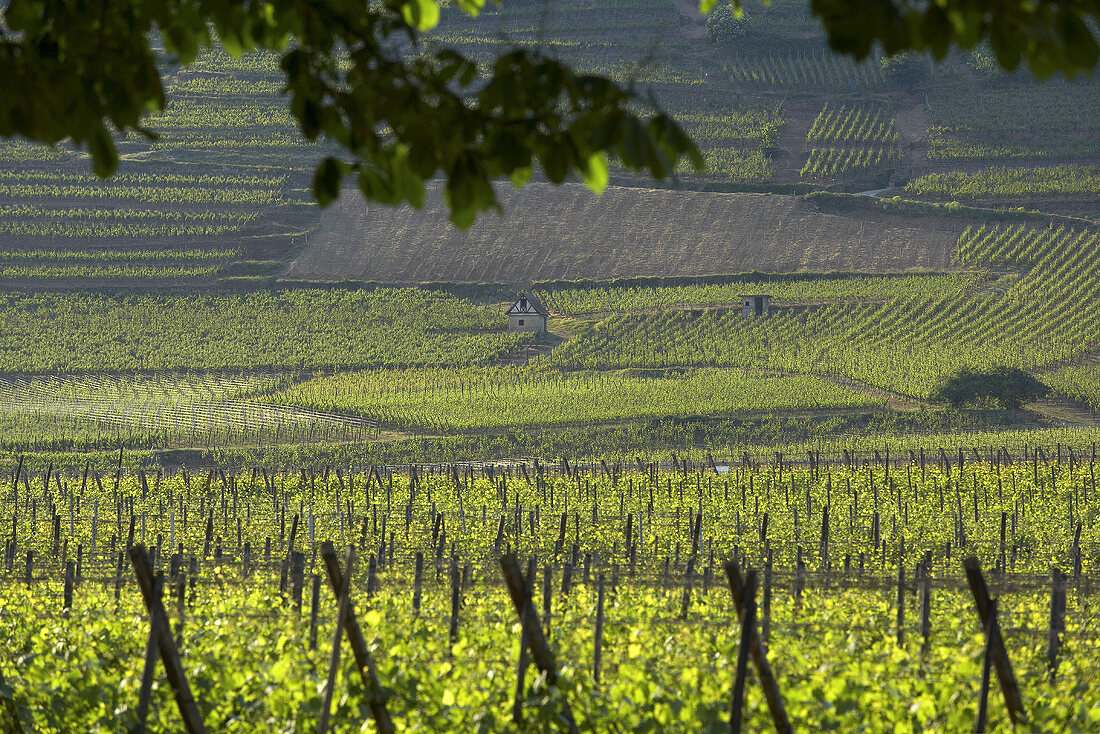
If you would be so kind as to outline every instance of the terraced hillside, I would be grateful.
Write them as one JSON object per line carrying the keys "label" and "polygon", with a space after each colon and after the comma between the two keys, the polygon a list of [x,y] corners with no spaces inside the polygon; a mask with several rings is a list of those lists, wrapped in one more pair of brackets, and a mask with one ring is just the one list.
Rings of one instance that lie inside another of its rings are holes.
{"label": "terraced hillside", "polygon": [[795,196],[610,188],[598,199],[582,185],[532,184],[518,191],[502,186],[504,216],[485,216],[466,232],[441,223],[446,217],[437,185],[424,210],[367,205],[353,192],[347,192],[323,214],[317,233],[285,273],[288,279],[377,281],[387,283],[454,282],[494,282],[521,285],[540,280],[642,276],[693,276],[750,271],[842,270],[893,271],[914,268],[941,269],[949,266],[955,241],[963,225],[954,219],[908,218],[885,214],[852,216],[822,212]]}
{"label": "terraced hillside", "polygon": [[[286,107],[277,53],[258,53],[235,58],[218,48],[207,50],[187,69],[163,65],[168,107],[143,122],[160,137],[119,140],[123,161],[118,176],[105,184],[91,178],[86,154],[65,144],[53,149],[0,140],[0,288],[107,288],[267,287],[308,241],[325,245],[334,232],[349,241],[326,251],[324,270],[308,252],[286,272],[290,278],[525,282],[541,278],[666,273],[671,266],[689,274],[738,271],[749,268],[798,269],[940,267],[945,253],[940,225],[926,221],[899,228],[860,213],[859,222],[811,219],[781,199],[772,215],[750,206],[743,220],[719,214],[715,231],[701,232],[706,220],[696,199],[682,209],[656,206],[657,194],[640,192],[638,208],[621,212],[622,225],[552,254],[531,244],[545,234],[571,241],[538,218],[548,211],[615,217],[620,205],[583,203],[579,195],[562,193],[560,207],[539,189],[507,196],[511,210],[503,224],[488,216],[469,237],[415,232],[421,225],[407,212],[372,211],[366,250],[356,250],[343,220],[321,219],[309,193],[312,169],[328,146],[304,141]],[[723,3],[706,19],[688,2],[634,0],[511,0],[472,19],[450,7],[425,43],[455,48],[482,63],[509,46],[532,47],[651,94],[697,140],[707,165],[703,172],[680,168],[675,186],[685,190],[767,190],[786,193],[790,186],[846,191],[891,189],[909,198],[1025,207],[1092,218],[1099,216],[1095,108],[1100,98],[1098,80],[1036,82],[1025,75],[996,72],[986,51],[955,55],[933,69],[920,58],[889,62],[874,57],[861,65],[828,53],[819,25],[801,0],[746,5],[744,18],[734,20]],[[648,260],[631,252],[632,221],[654,219],[661,212],[692,223],[687,238],[707,241],[693,249],[671,237],[673,251]],[[521,263],[504,264],[496,237],[525,241]],[[612,180],[626,187],[653,185],[612,163]],[[379,252],[377,241],[420,247],[424,255]],[[742,241],[723,242],[731,230],[746,233]],[[898,238],[910,240],[908,252],[898,254]],[[426,213],[441,213],[436,199]],[[790,235],[770,235],[790,225]]]}
{"label": "terraced hillside", "polygon": [[92,176],[86,154],[64,143],[51,150],[18,141],[0,141],[0,287],[9,289],[104,288],[182,289],[212,286],[229,276],[271,276],[314,223],[316,210],[308,190],[310,171],[319,155],[315,147],[303,140],[278,93],[277,54],[256,54],[236,59],[219,50],[207,50],[192,66],[182,69],[164,68],[168,108],[144,122],[159,135],[153,142],[136,135],[118,142],[122,159],[117,174],[106,181]]}

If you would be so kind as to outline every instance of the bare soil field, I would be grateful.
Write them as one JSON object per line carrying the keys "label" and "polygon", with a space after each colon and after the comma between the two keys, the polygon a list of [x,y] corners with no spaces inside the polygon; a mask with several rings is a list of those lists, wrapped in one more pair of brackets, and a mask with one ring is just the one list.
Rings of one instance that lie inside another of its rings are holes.
{"label": "bare soil field", "polygon": [[725,274],[757,270],[772,272],[860,270],[874,272],[948,268],[957,236],[966,223],[953,219],[912,218],[863,212],[846,215],[820,212],[799,197],[765,194],[693,192],[610,187],[598,198],[581,185],[532,184],[518,191],[505,186],[498,190],[505,215],[485,214],[465,233],[448,224],[438,182],[431,183],[426,207],[419,211],[407,206],[395,209],[365,202],[355,190],[348,190],[326,211],[309,243],[283,274],[284,278],[308,281],[369,281],[398,284],[437,282],[500,283],[523,286],[540,280]]}

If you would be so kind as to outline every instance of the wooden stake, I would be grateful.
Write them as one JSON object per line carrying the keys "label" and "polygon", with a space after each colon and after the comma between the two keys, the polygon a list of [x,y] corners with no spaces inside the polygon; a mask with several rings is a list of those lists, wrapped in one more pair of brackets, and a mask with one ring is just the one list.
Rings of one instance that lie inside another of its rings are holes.
{"label": "wooden stake", "polygon": [[152,569],[147,552],[142,544],[130,548],[129,554],[146,608],[154,619],[157,632],[157,646],[165,668],[166,675],[178,706],[187,734],[202,734],[206,731],[200,712],[189,687],[176,645],[169,627],[167,615],[160,597],[156,595]]}
{"label": "wooden stake", "polygon": [[[353,603],[348,599],[346,613],[343,617],[343,626],[352,649],[354,657],[366,690],[369,705],[377,727],[380,734],[392,734],[396,731],[385,705],[375,667],[355,615]],[[339,566],[334,547],[330,541],[325,541],[322,545],[321,554],[325,564],[331,588],[338,594],[343,586],[345,577]]]}
{"label": "wooden stake", "polygon": [[735,673],[735,678],[731,694],[730,717],[730,734],[740,734],[741,728],[745,681],[747,676],[749,650],[756,623],[756,606],[755,597],[757,582],[756,572],[750,570],[746,575],[742,591],[743,597],[740,614],[741,630]]}
{"label": "wooden stake", "polygon": [[1051,683],[1055,683],[1060,647],[1060,633],[1065,632],[1065,607],[1066,603],[1065,586],[1065,577],[1058,568],[1052,568],[1050,613],[1047,650],[1048,666],[1048,675]]}
{"label": "wooden stake", "polygon": [[899,647],[904,646],[904,614],[905,602],[904,598],[905,578],[904,566],[899,564],[898,571],[896,597],[897,604],[896,615],[896,642]]}
{"label": "wooden stake", "polygon": [[[505,554],[500,560],[505,584],[521,622],[523,631],[529,646],[533,661],[550,685],[556,685],[559,679],[555,660],[539,625],[532,606],[528,583],[524,580],[517,558],[512,554]],[[580,734],[568,703],[564,698],[562,704],[562,717],[566,723],[571,734]]]}
{"label": "wooden stake", "polygon": [[[768,704],[771,715],[778,734],[791,734],[793,730],[787,715],[782,697],[766,656],[766,652],[754,627],[750,625],[748,651],[751,656]],[[730,561],[723,564],[727,576],[738,615],[741,616],[745,601],[745,585],[737,564]]]}
{"label": "wooden stake", "polygon": [[334,630],[329,669],[327,677],[321,715],[318,725],[318,734],[326,734],[331,713],[331,704],[341,653],[341,641],[343,630],[349,607],[350,583],[354,559],[354,547],[349,544],[345,559],[345,563],[340,587],[337,593],[338,603],[338,612]]}
{"label": "wooden stake", "polygon": [[317,644],[318,622],[319,593],[320,585],[320,576],[314,573],[312,577],[311,600],[310,627],[309,636],[309,648],[311,651],[316,650]]}
{"label": "wooden stake", "polygon": [[1025,723],[1028,719],[1014,673],[1007,653],[996,617],[996,608],[990,596],[976,556],[968,556],[963,563],[969,584],[983,628],[987,630],[988,645],[992,651],[993,664],[1014,726]]}
{"label": "wooden stake", "polygon": [[[131,731],[135,734],[142,734],[146,729],[146,722],[150,700],[157,655],[158,618],[154,615],[150,615],[150,627],[145,654],[144,665],[139,692],[138,706],[136,710],[137,722]],[[154,581],[154,595],[157,599],[161,599],[163,584],[163,577],[158,574]]]}
{"label": "wooden stake", "polygon": [[979,704],[975,727],[975,734],[985,734],[988,716],[988,697],[990,681],[991,663],[993,656],[993,637],[991,633],[991,628],[985,628],[986,636],[986,642],[983,657],[981,679],[979,693]]}

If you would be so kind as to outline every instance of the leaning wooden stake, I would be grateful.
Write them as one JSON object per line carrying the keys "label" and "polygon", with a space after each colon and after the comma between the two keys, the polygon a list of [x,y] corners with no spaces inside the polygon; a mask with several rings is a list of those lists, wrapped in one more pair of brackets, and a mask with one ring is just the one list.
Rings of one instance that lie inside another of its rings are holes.
{"label": "leaning wooden stake", "polygon": [[[988,627],[984,630],[986,637],[986,642],[984,650],[979,696],[978,712],[974,729],[975,734],[985,734],[988,718],[988,700],[991,666],[991,660],[993,656],[992,636]],[[996,605],[994,600],[993,604],[994,610]]]}
{"label": "leaning wooden stake", "polygon": [[[153,679],[155,672],[156,659],[158,655],[157,646],[157,640],[159,628],[158,619],[155,615],[151,615],[149,634],[147,640],[144,665],[140,684],[138,704],[136,711],[137,722],[131,731],[135,734],[143,734],[146,729],[146,722],[151,696]],[[158,575],[154,581],[154,596],[161,600],[163,584],[162,576]]]}
{"label": "leaning wooden stake", "polygon": [[155,591],[152,565],[143,545],[135,545],[128,551],[145,605],[152,618],[157,631],[157,644],[166,672],[166,676],[171,687],[184,724],[185,731],[189,734],[205,733],[205,727],[197,705],[190,690],[162,601]]}
{"label": "leaning wooden stake", "polygon": [[[555,659],[544,636],[532,606],[529,587],[521,572],[519,564],[514,554],[507,554],[499,558],[506,587],[520,618],[522,633],[530,649],[533,661],[550,686],[558,683],[558,674]],[[562,704],[562,717],[566,723],[571,734],[580,734],[568,703],[564,698]]]}
{"label": "leaning wooden stake", "polygon": [[326,734],[331,713],[331,704],[341,653],[341,640],[349,603],[349,589],[354,560],[354,547],[349,545],[346,555],[341,586],[337,592],[338,606],[338,612],[333,637],[333,641],[320,721],[318,725],[318,734]]}
{"label": "leaning wooden stake", "polygon": [[[349,597],[346,612],[343,616],[343,625],[367,694],[369,706],[380,734],[392,734],[396,731],[385,705],[385,700],[382,694],[375,667],[355,615],[354,606]],[[339,565],[334,547],[330,541],[325,541],[322,545],[321,553],[333,592],[339,595],[344,583],[344,575]]]}
{"label": "leaning wooden stake", "polygon": [[[776,731],[782,734],[790,734],[793,730],[787,715],[782,697],[766,656],[766,652],[754,624],[749,631],[750,636],[748,649],[766,698]],[[741,616],[746,602],[745,584],[737,564],[728,560],[724,565],[738,615]]]}
{"label": "leaning wooden stake", "polygon": [[742,589],[742,602],[740,615],[741,630],[734,682],[731,695],[730,718],[730,734],[741,734],[742,711],[750,645],[756,622],[756,606],[755,597],[757,581],[755,571],[750,570],[746,575]]}
{"label": "leaning wooden stake", "polygon": [[992,663],[1002,690],[1012,723],[1016,726],[1028,722],[1027,716],[1018,686],[1003,640],[996,614],[995,605],[990,596],[976,556],[968,556],[963,563],[969,586],[974,598],[981,624],[987,631],[987,643],[992,655]]}

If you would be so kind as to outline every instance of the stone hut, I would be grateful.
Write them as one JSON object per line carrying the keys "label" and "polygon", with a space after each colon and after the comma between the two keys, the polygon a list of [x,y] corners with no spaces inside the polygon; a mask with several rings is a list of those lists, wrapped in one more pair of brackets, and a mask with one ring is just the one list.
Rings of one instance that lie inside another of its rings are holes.
{"label": "stone hut", "polygon": [[743,317],[764,316],[770,314],[770,295],[765,294],[761,295],[741,295],[742,311]]}
{"label": "stone hut", "polygon": [[546,333],[548,311],[537,297],[527,292],[523,292],[518,300],[508,309],[507,314],[509,322],[509,331],[516,332],[532,332],[538,334]]}

